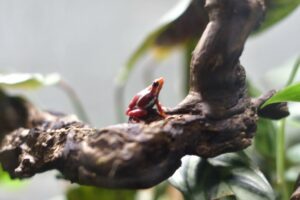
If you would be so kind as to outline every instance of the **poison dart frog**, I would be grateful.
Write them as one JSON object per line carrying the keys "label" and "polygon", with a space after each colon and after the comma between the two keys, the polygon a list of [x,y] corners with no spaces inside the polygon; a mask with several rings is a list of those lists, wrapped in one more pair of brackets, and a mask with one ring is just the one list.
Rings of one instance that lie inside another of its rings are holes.
{"label": "poison dart frog", "polygon": [[155,105],[156,105],[159,115],[163,117],[163,118],[167,117],[160,104],[158,98],[160,91],[164,83],[164,79],[162,77],[154,80],[153,83],[146,88],[136,94],[133,98],[128,106],[126,113],[128,116],[136,120],[137,122],[141,118],[146,116],[153,107]]}

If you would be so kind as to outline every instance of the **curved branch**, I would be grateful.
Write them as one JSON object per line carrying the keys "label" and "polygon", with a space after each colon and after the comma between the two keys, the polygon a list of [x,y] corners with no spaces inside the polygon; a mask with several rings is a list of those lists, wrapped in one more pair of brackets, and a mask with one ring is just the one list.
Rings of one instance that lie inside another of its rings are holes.
{"label": "curved branch", "polygon": [[[252,101],[246,94],[245,73],[238,60],[247,37],[256,24],[260,21],[264,8],[260,0],[207,0],[205,7],[209,15],[209,22],[194,52],[191,67],[191,87],[190,92],[183,102],[174,108],[168,110],[169,118],[161,119],[154,110],[141,123],[126,123],[112,126],[102,129],[95,129],[71,116],[67,116],[39,111],[28,103],[12,107],[17,113],[20,106],[27,113],[23,118],[23,123],[10,127],[12,132],[0,130],[6,134],[0,145],[0,160],[5,170],[9,172],[12,177],[19,178],[30,177],[37,173],[52,169],[58,169],[66,179],[82,184],[93,185],[115,188],[143,188],[152,186],[171,176],[181,163],[180,159],[185,155],[190,154],[206,157],[212,157],[227,152],[242,150],[250,145],[256,129],[257,113],[257,108],[271,96],[269,94]],[[7,115],[0,110],[0,115]],[[285,111],[281,116],[287,115]],[[24,128],[14,129],[21,126]]]}
{"label": "curved branch", "polygon": [[30,122],[36,125],[18,129],[6,135],[2,142],[0,154],[0,160],[4,169],[8,171],[13,178],[25,178],[46,170],[57,169],[62,172],[66,179],[83,184],[110,187],[142,188],[152,186],[169,177],[180,165],[180,158],[187,154],[194,154],[206,157],[211,157],[229,151],[236,151],[247,147],[250,143],[255,130],[255,107],[245,112],[223,121],[208,120],[204,117],[199,115],[173,115],[167,119],[153,122],[149,124],[121,124],[112,126],[99,130],[91,127],[79,121],[73,116],[56,116],[52,114],[35,112],[37,119]]}

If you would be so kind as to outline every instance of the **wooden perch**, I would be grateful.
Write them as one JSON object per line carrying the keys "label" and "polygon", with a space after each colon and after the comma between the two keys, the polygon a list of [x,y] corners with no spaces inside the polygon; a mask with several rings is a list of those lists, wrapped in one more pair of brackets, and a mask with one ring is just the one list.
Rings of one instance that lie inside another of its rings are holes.
{"label": "wooden perch", "polygon": [[[180,159],[185,155],[198,155],[204,157],[213,157],[223,153],[241,150],[249,146],[256,130],[257,110],[260,105],[273,95],[269,93],[257,99],[250,99],[247,95],[244,70],[239,61],[246,39],[255,26],[259,23],[264,13],[264,6],[261,0],[207,0],[203,7],[208,13],[207,24],[202,36],[193,54],[190,77],[190,91],[187,97],[177,106],[168,110],[169,117],[163,120],[154,112],[141,123],[127,123],[110,126],[103,129],[96,129],[78,120],[73,116],[67,116],[55,113],[43,112],[23,100],[18,99],[17,103],[4,106],[6,110],[0,110],[1,124],[11,123],[8,127],[0,126],[3,137],[0,148],[0,161],[5,169],[13,178],[23,178],[30,177],[38,173],[53,169],[59,170],[66,179],[81,184],[115,188],[145,188],[155,185],[171,176],[181,164]],[[264,117],[279,118],[289,115],[285,103],[280,106],[269,106],[273,112],[261,113]],[[16,97],[5,96],[0,100],[9,102]]]}

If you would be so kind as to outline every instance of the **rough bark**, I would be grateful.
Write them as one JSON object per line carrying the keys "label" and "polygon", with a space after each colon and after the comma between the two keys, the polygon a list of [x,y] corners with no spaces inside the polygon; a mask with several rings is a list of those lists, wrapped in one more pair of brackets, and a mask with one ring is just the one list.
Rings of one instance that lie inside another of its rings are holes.
{"label": "rough bark", "polygon": [[[246,39],[255,26],[260,22],[264,12],[264,4],[259,0],[207,0],[204,7],[208,15],[205,30],[193,54],[191,65],[190,93],[177,107],[168,109],[169,118],[161,119],[154,111],[139,123],[127,123],[110,126],[103,129],[93,128],[71,116],[66,116],[59,114],[40,111],[25,101],[20,101],[15,105],[9,105],[13,116],[21,110],[23,114],[17,117],[16,123],[4,128],[0,126],[0,132],[5,134],[0,147],[0,160],[4,168],[13,178],[25,178],[50,169],[58,169],[66,179],[82,184],[114,188],[143,188],[152,186],[166,179],[174,173],[181,163],[180,159],[185,155],[198,155],[204,157],[213,157],[223,153],[241,150],[249,146],[256,130],[257,110],[262,103],[272,96],[272,92],[268,93],[257,99],[252,99],[247,96],[244,68],[238,63]],[[279,106],[268,106],[272,112],[259,111],[262,116],[273,118],[278,118],[286,116],[288,112],[284,103]],[[0,110],[0,116],[7,116],[6,110]],[[9,101],[10,97],[5,96],[1,101]],[[11,120],[2,118],[3,122]]]}

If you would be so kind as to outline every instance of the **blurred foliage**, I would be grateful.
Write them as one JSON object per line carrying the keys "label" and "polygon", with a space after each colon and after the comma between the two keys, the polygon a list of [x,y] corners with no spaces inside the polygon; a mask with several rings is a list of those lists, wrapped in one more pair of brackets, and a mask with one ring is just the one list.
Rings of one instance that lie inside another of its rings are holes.
{"label": "blurred foliage", "polygon": [[3,170],[1,164],[0,167],[0,187],[4,187],[5,185],[6,189],[8,187],[14,189],[14,188],[18,188],[24,185],[25,182],[17,179],[11,179],[8,173],[4,171]]}
{"label": "blurred foliage", "polygon": [[81,101],[77,95],[73,88],[64,81],[59,74],[56,73],[45,75],[37,73],[15,73],[1,74],[0,72],[0,88],[5,89],[13,89],[30,90],[39,89],[43,87],[50,86],[57,86],[63,90],[66,93],[70,100],[78,117],[84,121],[89,123],[88,117],[82,105]]}
{"label": "blurred foliage", "polygon": [[273,190],[263,175],[243,152],[237,153],[229,153],[210,159],[201,159],[200,157],[192,156],[184,157],[182,165],[169,180],[176,187],[182,191],[186,200],[207,200],[216,199],[214,200],[223,199],[240,199],[244,200],[249,199],[262,200],[271,200],[275,198]]}
{"label": "blurred foliage", "polygon": [[[124,88],[131,72],[136,66],[138,61],[147,53],[152,52],[152,59],[160,61],[168,57],[175,49],[181,49],[182,53],[183,51],[188,62],[181,66],[185,68],[184,72],[189,72],[188,68],[191,56],[191,47],[195,47],[200,37],[208,19],[204,8],[205,0],[180,0],[176,7],[170,11],[161,19],[159,24],[149,33],[127,60],[126,64],[122,67],[116,78],[115,100],[116,106],[115,105],[118,121],[123,121],[124,119],[123,115],[125,107],[124,104]],[[286,17],[299,6],[300,0],[267,0],[267,13],[263,22],[252,35],[256,35],[265,31]],[[188,91],[188,78],[189,74],[185,73],[183,77],[184,81],[184,91]]]}
{"label": "blurred foliage", "polygon": [[256,134],[254,142],[256,151],[257,151],[263,156],[267,159],[275,159],[276,153],[276,139],[274,136],[276,135],[276,131],[277,133],[276,127],[272,121],[267,119],[260,118],[258,121]]}
{"label": "blurred foliage", "polygon": [[181,193],[171,186],[166,182],[163,182],[155,187],[149,189],[139,190],[129,190],[111,189],[107,189],[88,186],[84,186],[72,187],[67,191],[66,196],[66,200],[135,200],[183,200]]}
{"label": "blurred foliage", "polygon": [[29,73],[14,73],[10,74],[0,74],[0,88],[9,89],[36,89],[44,86],[48,86],[58,84],[61,79],[61,78],[58,74],[54,74],[44,75],[36,73],[31,74]]}
{"label": "blurred foliage", "polygon": [[266,16],[263,22],[259,28],[255,33],[260,33],[268,29],[279,22],[290,14],[299,6],[300,2],[300,0],[267,0],[267,9]]}
{"label": "blurred foliage", "polygon": [[[287,159],[293,164],[299,164],[300,166],[300,144],[296,144],[296,145],[290,147],[287,152]],[[300,173],[300,170],[299,171]]]}
{"label": "blurred foliage", "polygon": [[[208,17],[204,13],[203,5],[205,0],[181,0],[177,5],[162,18],[156,28],[151,31],[140,44],[135,51],[131,54],[126,63],[121,69],[116,78],[115,100],[116,106],[115,105],[118,121],[123,121],[124,111],[124,89],[130,74],[135,67],[138,61],[147,53],[152,52],[153,58],[155,60],[160,61],[168,57],[173,50],[179,48],[189,50],[188,57],[189,59],[191,54],[190,48],[191,46],[195,46],[197,39],[202,33],[203,26],[206,25],[202,22]],[[182,78],[186,79],[185,74]],[[189,67],[189,62],[188,65],[184,67]]]}
{"label": "blurred foliage", "polygon": [[[117,85],[123,85],[127,80],[130,73],[136,65],[137,61],[143,57],[148,52],[152,50],[154,53],[154,59],[160,60],[167,57],[171,51],[179,47],[184,48],[184,44],[191,41],[196,43],[200,36],[207,20],[206,12],[203,8],[204,4],[204,0],[180,0],[178,5],[163,17],[160,22],[154,30],[148,34],[135,51],[131,55],[128,59],[124,67],[122,67],[120,72],[117,77]],[[262,24],[255,33],[262,32],[273,26],[278,22],[286,17],[296,9],[300,3],[300,0],[269,0],[267,4],[267,12],[266,17]]]}
{"label": "blurred foliage", "polygon": [[140,58],[146,54],[149,50],[153,50],[154,58],[160,60],[167,57],[174,48],[183,47],[185,43],[199,37],[202,33],[201,28],[201,22],[204,15],[203,14],[204,10],[202,9],[204,2],[203,0],[181,0],[176,7],[166,14],[160,21],[157,27],[151,32],[150,32],[137,48],[131,55],[125,65],[121,70],[117,77],[117,85],[120,86],[124,84],[127,80],[130,73],[133,69]]}
{"label": "blurred foliage", "polygon": [[114,190],[99,188],[87,186],[80,186],[78,187],[69,189],[67,192],[67,200],[133,200],[135,196],[136,192],[133,190]]}

